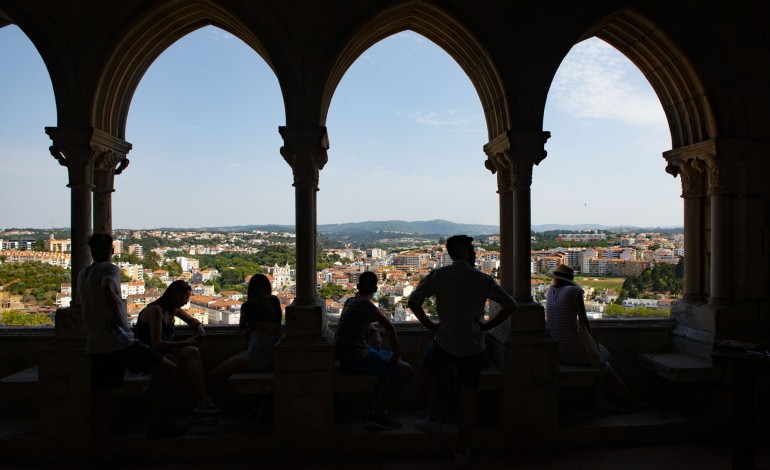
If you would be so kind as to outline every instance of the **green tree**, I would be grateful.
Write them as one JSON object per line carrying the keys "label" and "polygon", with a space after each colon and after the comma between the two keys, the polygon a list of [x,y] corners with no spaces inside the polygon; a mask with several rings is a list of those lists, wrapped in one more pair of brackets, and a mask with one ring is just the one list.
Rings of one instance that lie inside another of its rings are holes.
{"label": "green tree", "polygon": [[45,251],[45,247],[44,242],[43,240],[36,240],[34,243],[32,250],[38,252],[40,252]]}
{"label": "green tree", "polygon": [[1,313],[0,324],[8,326],[26,326],[49,325],[53,325],[53,322],[49,316],[44,314],[28,314],[28,313],[16,310],[9,310]]}
{"label": "green tree", "polygon": [[328,299],[338,299],[348,293],[343,287],[337,284],[330,282],[323,286],[318,289],[318,295],[323,298]]}
{"label": "green tree", "polygon": [[153,271],[159,269],[161,265],[161,257],[154,251],[150,251],[145,254],[142,264],[145,268]]}

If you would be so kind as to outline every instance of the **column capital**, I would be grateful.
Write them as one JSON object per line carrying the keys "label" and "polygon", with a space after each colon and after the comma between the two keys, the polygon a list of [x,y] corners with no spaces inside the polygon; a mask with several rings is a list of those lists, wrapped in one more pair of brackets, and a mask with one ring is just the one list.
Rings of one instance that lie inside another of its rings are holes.
{"label": "column capital", "polygon": [[505,152],[499,152],[488,156],[488,158],[484,163],[485,167],[493,174],[496,174],[497,178],[497,193],[502,195],[511,193],[512,189],[511,188],[510,164]]}
{"label": "column capital", "polygon": [[734,192],[739,188],[738,169],[748,160],[766,155],[770,150],[770,143],[753,141],[746,139],[720,139],[716,138],[664,152],[663,156],[668,163],[666,171],[675,176],[682,174],[683,180],[688,177],[684,173],[688,166],[697,171],[707,175],[707,194],[725,194]]}
{"label": "column capital", "polygon": [[317,190],[319,179],[319,170],[323,169],[328,160],[327,152],[329,145],[327,130],[325,126],[280,126],[279,131],[284,140],[284,144],[279,151],[287,163],[291,166],[294,176],[294,186],[310,186]]}
{"label": "column capital", "polygon": [[[548,155],[543,146],[550,137],[550,132],[544,131],[508,131],[491,140],[484,148],[485,153],[491,157],[485,164],[491,172],[493,167],[497,170],[504,168],[508,169],[510,181],[510,189],[514,190],[526,187],[531,187],[533,166],[538,164]],[[505,160],[504,166],[500,160]]]}
{"label": "column capital", "polygon": [[115,174],[119,174],[129,165],[126,155],[132,148],[131,144],[93,127],[46,127],[45,131],[52,140],[52,144],[49,148],[51,155],[57,160],[59,164],[68,168],[70,179],[68,187],[85,186],[93,189],[93,169],[104,170],[111,168],[115,169]]}

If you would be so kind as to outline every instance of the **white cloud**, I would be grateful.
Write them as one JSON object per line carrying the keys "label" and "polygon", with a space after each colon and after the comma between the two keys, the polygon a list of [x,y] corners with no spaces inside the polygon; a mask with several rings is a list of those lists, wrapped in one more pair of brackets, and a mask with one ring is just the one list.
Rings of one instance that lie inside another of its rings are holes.
{"label": "white cloud", "polygon": [[660,102],[651,87],[643,80],[633,80],[633,75],[639,72],[632,63],[610,45],[598,39],[589,39],[574,46],[562,63],[552,83],[549,99],[556,106],[559,113],[575,117],[599,119],[615,119],[631,125],[644,126],[667,126]]}
{"label": "white cloud", "polygon": [[430,112],[424,113],[419,110],[415,110],[411,111],[398,111],[398,115],[407,117],[412,122],[432,126],[459,126],[470,123],[474,120],[468,118],[453,118],[449,117],[457,113],[457,110],[449,110],[442,115],[436,112]]}

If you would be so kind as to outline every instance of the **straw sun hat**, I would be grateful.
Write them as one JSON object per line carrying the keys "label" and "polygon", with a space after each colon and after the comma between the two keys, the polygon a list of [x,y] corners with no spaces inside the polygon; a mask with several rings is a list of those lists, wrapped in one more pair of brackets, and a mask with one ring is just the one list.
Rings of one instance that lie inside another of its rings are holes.
{"label": "straw sun hat", "polygon": [[577,285],[574,281],[574,273],[573,269],[566,265],[562,264],[555,269],[553,273],[547,275],[551,278],[564,281],[570,284]]}

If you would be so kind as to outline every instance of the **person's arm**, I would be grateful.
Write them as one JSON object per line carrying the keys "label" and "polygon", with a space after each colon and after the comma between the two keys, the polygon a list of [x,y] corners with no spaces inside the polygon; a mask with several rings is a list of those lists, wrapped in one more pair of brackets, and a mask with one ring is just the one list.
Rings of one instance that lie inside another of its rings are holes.
{"label": "person's arm", "polygon": [[434,323],[428,316],[422,307],[424,300],[432,295],[432,283],[433,271],[423,279],[409,297],[407,304],[410,309],[415,316],[425,328],[434,333],[439,329],[441,323]]}
{"label": "person's arm", "polygon": [[124,325],[124,320],[120,303],[122,301],[117,287],[111,279],[105,278],[102,284],[102,294],[108,306],[111,319],[111,323],[123,327]]}
{"label": "person's arm", "polygon": [[393,323],[378,310],[374,318],[385,330],[390,341],[392,356],[385,362],[389,363],[397,360],[400,356],[400,344]]}
{"label": "person's arm", "polygon": [[584,302],[582,295],[582,290],[578,297],[577,306],[577,315],[579,320],[585,327],[589,334],[591,332],[591,328],[588,320]]}
{"label": "person's arm", "polygon": [[483,321],[479,320],[478,322],[480,325],[482,331],[486,331],[490,330],[494,328],[510,317],[512,313],[516,310],[516,305],[499,311],[497,315],[493,318],[488,321]]}
{"label": "person's arm", "polygon": [[195,337],[201,339],[201,340],[205,339],[206,335],[202,322],[196,319],[184,310],[180,308],[178,308],[175,313],[175,316],[180,318],[187,324],[191,326],[195,326],[197,330]]}
{"label": "person's arm", "polygon": [[378,329],[374,324],[370,324],[370,328],[369,337],[371,341],[372,346],[373,346],[377,349],[381,349],[383,343],[382,338]]}
{"label": "person's arm", "polygon": [[162,319],[163,313],[161,307],[156,304],[144,312],[146,316],[150,331],[150,336],[151,346],[156,349],[175,349],[192,344],[196,342],[195,337],[188,338],[187,340],[181,341],[168,341],[163,339],[161,334],[162,330]]}
{"label": "person's arm", "polygon": [[502,308],[495,317],[487,321],[478,320],[482,331],[487,331],[497,326],[510,317],[513,312],[517,309],[516,303],[513,299],[495,280],[490,277],[487,281],[487,298],[498,303]]}

